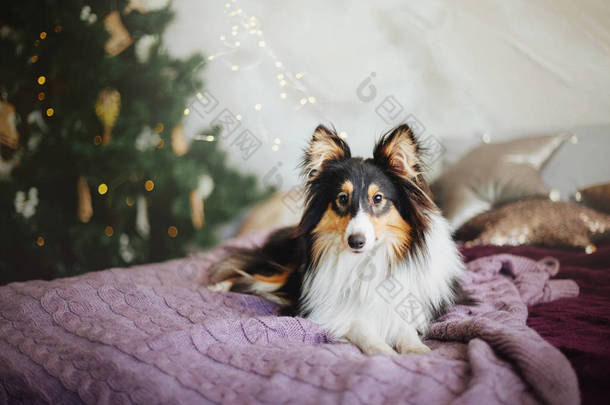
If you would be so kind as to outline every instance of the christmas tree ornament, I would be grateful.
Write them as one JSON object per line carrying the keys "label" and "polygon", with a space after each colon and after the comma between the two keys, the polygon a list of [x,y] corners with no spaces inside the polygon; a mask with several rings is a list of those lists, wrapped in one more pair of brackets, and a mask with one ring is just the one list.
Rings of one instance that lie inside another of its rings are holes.
{"label": "christmas tree ornament", "polygon": [[182,125],[178,125],[172,130],[171,137],[171,145],[174,152],[177,156],[182,156],[187,153],[188,149],[188,143],[186,140],[184,133],[184,128]]}
{"label": "christmas tree ornament", "polygon": [[135,52],[137,57],[140,62],[144,63],[148,62],[151,53],[152,47],[156,42],[156,37],[153,35],[144,35],[138,39],[135,45]]}
{"label": "christmas tree ornament", "polygon": [[150,234],[150,224],[149,220],[147,202],[146,198],[142,195],[137,197],[136,208],[136,222],[135,227],[138,234],[143,238],[147,239]]}
{"label": "christmas tree ornament", "polygon": [[214,182],[210,175],[201,175],[198,183],[198,187],[190,193],[191,219],[195,229],[199,229],[203,227],[204,223],[204,201],[212,192],[214,188]]}
{"label": "christmas tree ornament", "polygon": [[79,219],[82,223],[88,223],[91,218],[93,214],[92,201],[90,189],[84,177],[80,176],[77,181],[77,194],[78,202],[77,215]]}
{"label": "christmas tree ornament", "polygon": [[201,197],[197,188],[190,193],[190,196],[191,218],[194,229],[201,229],[204,225],[204,201]]}
{"label": "christmas tree ornament", "polygon": [[104,25],[110,36],[105,45],[105,51],[110,56],[116,56],[122,52],[133,43],[133,39],[121,21],[120,13],[117,11],[111,11],[104,19]]}
{"label": "christmas tree ornament", "polygon": [[31,217],[35,214],[38,203],[38,193],[37,188],[32,187],[28,190],[27,199],[24,191],[17,191],[15,195],[14,203],[16,212],[22,215],[27,219]]}
{"label": "christmas tree ornament", "polygon": [[145,127],[144,129],[136,139],[135,143],[135,147],[138,151],[142,152],[153,149],[153,148],[157,147],[162,140],[162,138],[154,131],[149,127]]}
{"label": "christmas tree ornament", "polygon": [[110,141],[112,137],[112,128],[114,127],[120,111],[121,98],[120,94],[116,89],[106,88],[99,93],[95,106],[95,111],[98,118],[102,124],[104,129],[102,144],[107,145]]}
{"label": "christmas tree ornament", "polygon": [[16,118],[15,109],[13,105],[7,102],[2,101],[0,104],[0,143],[5,145],[12,149],[17,149],[19,145],[19,134],[16,127]]}

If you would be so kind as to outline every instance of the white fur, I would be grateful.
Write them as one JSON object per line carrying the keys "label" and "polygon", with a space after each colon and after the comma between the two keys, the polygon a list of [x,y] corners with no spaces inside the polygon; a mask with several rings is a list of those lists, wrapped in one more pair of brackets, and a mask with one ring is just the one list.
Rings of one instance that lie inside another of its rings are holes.
{"label": "white fur", "polygon": [[364,210],[360,209],[356,215],[349,222],[345,232],[344,242],[344,246],[349,249],[348,240],[349,236],[357,234],[362,234],[365,238],[365,245],[358,251],[363,253],[371,250],[375,243],[375,231],[373,225]]}
{"label": "white fur", "polygon": [[[418,340],[417,331],[424,334],[433,317],[433,308],[446,300],[453,301],[451,286],[453,280],[461,275],[464,269],[463,262],[451,237],[448,224],[438,212],[430,212],[430,228],[425,236],[424,251],[421,258],[394,264],[390,245],[382,234],[368,252],[358,254],[346,249],[341,235],[318,234],[318,242],[329,247],[323,251],[316,267],[308,270],[304,282],[302,300],[303,308],[309,319],[319,324],[336,338],[350,340],[368,354],[385,353],[394,346],[401,352],[424,352],[428,349]],[[405,303],[422,305],[419,310],[405,311]],[[354,226],[362,225],[363,221],[356,216]],[[390,286],[402,286],[393,291]],[[389,290],[399,293],[390,294]],[[399,313],[408,314],[402,317]]]}

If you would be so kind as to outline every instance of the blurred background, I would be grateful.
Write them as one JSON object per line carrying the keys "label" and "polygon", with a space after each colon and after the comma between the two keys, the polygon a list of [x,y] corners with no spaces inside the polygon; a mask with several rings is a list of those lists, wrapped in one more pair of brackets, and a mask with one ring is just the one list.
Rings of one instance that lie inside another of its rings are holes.
{"label": "blurred background", "polygon": [[[369,156],[376,138],[400,122],[408,122],[430,152],[424,157],[443,209],[457,230],[468,218],[502,204],[529,197],[544,197],[554,201],[583,202],[583,189],[610,181],[607,157],[610,147],[610,6],[604,0],[566,1],[378,1],[374,2],[320,1],[255,1],[137,0],[61,1],[45,0],[6,4],[0,18],[0,134],[1,282],[72,275],[92,270],[170,259],[203,249],[237,233],[281,225],[298,220],[301,197],[296,166],[305,145],[317,123],[332,124],[357,155]],[[452,171],[467,179],[473,173],[508,174],[508,178],[475,179],[467,184],[468,195],[443,193],[459,182],[446,176]],[[521,184],[523,164],[541,178],[535,186]],[[466,167],[463,157],[474,151],[468,163],[489,161],[486,166]],[[484,149],[510,140],[512,146]],[[514,165],[489,168],[500,160]],[[590,246],[588,239],[575,245]]]}

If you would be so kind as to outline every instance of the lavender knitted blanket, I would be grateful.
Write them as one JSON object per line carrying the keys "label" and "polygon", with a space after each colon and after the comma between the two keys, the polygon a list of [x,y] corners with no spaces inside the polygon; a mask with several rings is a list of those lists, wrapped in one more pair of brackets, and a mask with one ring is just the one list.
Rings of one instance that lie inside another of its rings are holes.
{"label": "lavender knitted blanket", "polygon": [[457,307],[432,326],[426,343],[434,350],[426,355],[364,356],[351,344],[333,343],[318,326],[304,319],[277,316],[277,306],[254,296],[212,292],[205,288],[210,264],[226,255],[226,246],[260,244],[264,233],[229,242],[207,253],[185,259],[124,269],[112,269],[68,279],[15,283],[0,288],[0,403],[177,403],[323,403],[492,404],[579,404],[577,378],[567,359],[526,325],[527,305],[578,295],[578,287],[570,280],[549,280],[559,270],[556,260],[548,259],[538,262],[508,254],[485,257],[469,263],[464,286],[482,302],[478,307]]}

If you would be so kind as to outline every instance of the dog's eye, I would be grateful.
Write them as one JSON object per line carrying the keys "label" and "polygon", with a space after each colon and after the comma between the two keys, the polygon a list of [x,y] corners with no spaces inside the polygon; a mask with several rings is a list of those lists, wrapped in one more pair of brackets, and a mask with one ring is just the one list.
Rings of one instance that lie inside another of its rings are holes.
{"label": "dog's eye", "polygon": [[348,203],[349,199],[348,193],[342,192],[340,193],[339,193],[337,197],[337,201],[339,205],[344,206]]}
{"label": "dog's eye", "polygon": [[373,198],[374,205],[375,204],[380,204],[383,200],[383,196],[380,194],[375,194]]}

